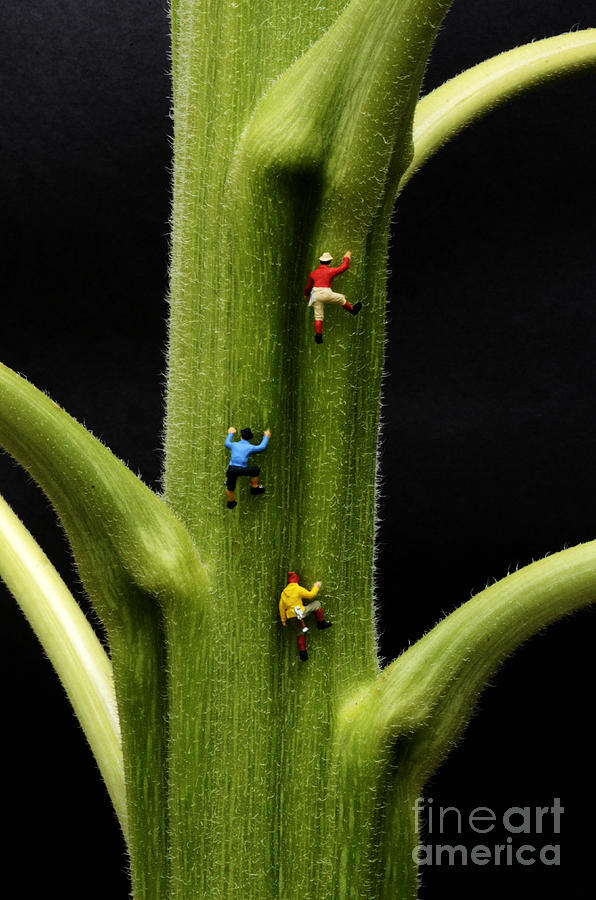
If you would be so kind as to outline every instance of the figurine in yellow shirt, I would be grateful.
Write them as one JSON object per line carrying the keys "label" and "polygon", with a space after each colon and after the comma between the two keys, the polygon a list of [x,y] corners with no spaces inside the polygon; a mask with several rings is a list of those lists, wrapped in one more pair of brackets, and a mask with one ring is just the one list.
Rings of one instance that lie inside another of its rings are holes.
{"label": "figurine in yellow shirt", "polygon": [[[297,633],[297,641],[300,660],[305,662],[308,658],[305,634],[308,630],[304,622],[305,616],[312,612],[316,615],[317,629],[322,630],[332,627],[332,623],[325,620],[320,601],[315,599],[321,586],[321,582],[316,582],[310,592],[300,585],[298,575],[293,572],[288,572],[288,583],[281,595],[279,606],[279,611],[282,624],[285,628],[289,621]],[[303,600],[313,601],[305,606]]]}

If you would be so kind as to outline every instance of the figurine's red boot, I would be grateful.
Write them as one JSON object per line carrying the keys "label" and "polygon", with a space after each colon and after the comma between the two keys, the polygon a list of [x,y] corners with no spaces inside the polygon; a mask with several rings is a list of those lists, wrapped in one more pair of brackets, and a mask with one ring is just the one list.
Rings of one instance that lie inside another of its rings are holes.
{"label": "figurine's red boot", "polygon": [[343,306],[344,310],[349,311],[353,316],[358,315],[362,307],[362,302],[358,302],[352,306],[349,302],[345,301],[347,302]]}
{"label": "figurine's red boot", "polygon": [[315,342],[319,343],[323,343],[322,328],[323,321],[315,320],[314,324],[315,328]]}
{"label": "figurine's red boot", "polygon": [[324,619],[324,614],[322,608],[315,611],[317,623],[317,628],[320,630],[324,630],[330,627],[332,627],[332,623]]}
{"label": "figurine's red boot", "polygon": [[303,633],[297,636],[297,641],[299,652],[299,657],[301,661],[305,662],[308,658],[308,654],[306,648],[306,639]]}

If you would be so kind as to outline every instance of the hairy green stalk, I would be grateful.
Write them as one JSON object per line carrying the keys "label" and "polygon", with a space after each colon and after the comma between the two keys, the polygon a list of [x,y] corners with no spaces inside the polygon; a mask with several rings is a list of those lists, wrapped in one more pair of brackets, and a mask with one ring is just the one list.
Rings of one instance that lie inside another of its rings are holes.
{"label": "hairy green stalk", "polygon": [[[518,572],[464,605],[381,673],[377,656],[373,604],[374,497],[380,388],[384,351],[386,252],[390,217],[397,191],[448,136],[520,89],[595,61],[593,33],[565,36],[502,55],[460,76],[418,103],[424,66],[449,0],[329,0],[256,0],[252,4],[214,0],[172,0],[172,53],[175,131],[168,385],[163,499],[152,493],[102,445],[43,394],[5,367],[0,367],[0,440],[50,497],[70,539],[80,574],[109,640],[121,731],[133,889],[136,900],[367,898],[415,898],[413,799],[464,729],[480,691],[502,660],[529,635],[596,597],[593,544],[573,549]],[[293,638],[280,627],[276,605],[288,569],[298,570],[304,585],[322,579],[321,601],[335,629],[309,635],[313,663],[299,664]],[[358,320],[334,308],[326,313],[324,346],[313,344],[311,314],[301,298],[305,277],[324,249],[339,259],[350,248],[354,264],[341,280],[341,291],[366,305]],[[239,484],[237,509],[224,508],[225,433],[230,425],[273,431],[262,465],[267,494],[255,499]]]}
{"label": "hairy green stalk", "polygon": [[[250,859],[252,896],[292,896],[297,868],[316,896],[332,894],[334,848],[342,839],[334,827],[335,795],[327,755],[339,695],[377,670],[371,596],[377,427],[384,340],[385,259],[389,214],[396,188],[394,171],[403,172],[411,156],[410,127],[424,66],[434,33],[426,3],[353,3],[323,10],[301,0],[278,6],[175,3],[174,75],[175,145],[173,252],[165,498],[198,543],[212,572],[211,619],[194,622],[202,613],[191,605],[164,608],[172,677],[170,701],[173,896],[246,897],[246,859]],[[337,627],[324,640],[313,637],[318,666],[296,671],[294,642],[276,624],[276,602],[288,568],[297,568],[305,582],[324,580],[323,606]],[[328,314],[328,346],[315,347],[302,294],[305,276],[324,248],[338,257],[352,248],[355,264],[343,287],[349,296],[366,298],[367,325],[334,310]],[[232,517],[222,504],[223,440],[229,425],[273,430],[264,463],[268,492],[256,506],[242,499]],[[391,198],[382,221],[369,231],[389,192]],[[180,646],[183,634],[193,634],[192,653]],[[327,847],[327,865],[312,850],[313,846]],[[189,785],[188,758],[196,759],[196,773]],[[265,34],[253,25],[262,17],[270,24]],[[217,685],[217,694],[196,689],[204,683]],[[247,80],[246,59],[259,61]],[[304,821],[309,820],[310,838],[304,841]],[[301,777],[286,777],[297,766]]]}

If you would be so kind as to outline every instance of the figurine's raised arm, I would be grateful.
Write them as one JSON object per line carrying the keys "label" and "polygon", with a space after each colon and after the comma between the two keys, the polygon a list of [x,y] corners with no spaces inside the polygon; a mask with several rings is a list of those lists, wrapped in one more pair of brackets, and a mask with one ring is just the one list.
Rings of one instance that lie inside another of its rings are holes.
{"label": "figurine's raised arm", "polygon": [[342,262],[339,266],[335,267],[330,267],[328,270],[332,278],[340,274],[347,270],[350,266],[351,256],[351,251],[346,251],[343,258]]}
{"label": "figurine's raised arm", "polygon": [[253,453],[263,452],[266,448],[269,440],[270,435],[270,431],[267,429],[264,433],[263,439],[259,445],[253,447],[251,451]]}
{"label": "figurine's raised arm", "polygon": [[318,593],[319,590],[322,585],[323,584],[319,581],[315,583],[310,591],[299,585],[298,584],[300,597],[303,599],[314,599]]}

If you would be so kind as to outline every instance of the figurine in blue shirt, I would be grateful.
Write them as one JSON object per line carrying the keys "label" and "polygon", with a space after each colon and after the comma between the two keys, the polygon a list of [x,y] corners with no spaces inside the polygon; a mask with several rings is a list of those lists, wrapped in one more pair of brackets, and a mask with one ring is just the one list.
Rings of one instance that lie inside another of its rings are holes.
{"label": "figurine in blue shirt", "polygon": [[248,476],[250,480],[250,492],[254,495],[265,493],[265,488],[259,481],[260,468],[256,466],[248,466],[248,461],[251,454],[261,452],[266,449],[270,435],[270,430],[265,430],[263,439],[259,445],[250,444],[253,434],[250,428],[241,429],[241,441],[233,442],[233,435],[237,433],[235,427],[229,427],[225,447],[231,451],[230,463],[226,471],[226,478],[227,508],[232,509],[238,504],[234,497],[237,478],[241,476]]}

